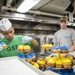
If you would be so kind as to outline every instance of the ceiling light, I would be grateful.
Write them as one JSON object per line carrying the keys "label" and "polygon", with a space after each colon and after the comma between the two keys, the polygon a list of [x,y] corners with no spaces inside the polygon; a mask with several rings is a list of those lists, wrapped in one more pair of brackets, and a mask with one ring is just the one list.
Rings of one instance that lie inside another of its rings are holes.
{"label": "ceiling light", "polygon": [[39,0],[24,0],[20,6],[18,7],[17,11],[23,13],[27,12],[29,10],[38,3],[41,1]]}

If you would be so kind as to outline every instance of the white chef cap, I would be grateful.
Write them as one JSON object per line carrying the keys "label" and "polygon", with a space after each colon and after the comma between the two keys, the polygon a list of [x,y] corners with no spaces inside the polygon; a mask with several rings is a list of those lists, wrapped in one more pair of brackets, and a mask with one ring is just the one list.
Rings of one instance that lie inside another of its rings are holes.
{"label": "white chef cap", "polygon": [[7,31],[12,25],[10,21],[6,18],[4,18],[0,20],[0,27],[1,31]]}

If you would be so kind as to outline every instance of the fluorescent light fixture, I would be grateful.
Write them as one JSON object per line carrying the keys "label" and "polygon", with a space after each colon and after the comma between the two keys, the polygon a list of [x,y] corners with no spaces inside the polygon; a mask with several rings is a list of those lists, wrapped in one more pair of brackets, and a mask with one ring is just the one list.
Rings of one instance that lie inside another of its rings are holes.
{"label": "fluorescent light fixture", "polygon": [[27,12],[29,10],[38,3],[41,1],[39,0],[24,0],[20,6],[18,7],[17,11],[23,13]]}

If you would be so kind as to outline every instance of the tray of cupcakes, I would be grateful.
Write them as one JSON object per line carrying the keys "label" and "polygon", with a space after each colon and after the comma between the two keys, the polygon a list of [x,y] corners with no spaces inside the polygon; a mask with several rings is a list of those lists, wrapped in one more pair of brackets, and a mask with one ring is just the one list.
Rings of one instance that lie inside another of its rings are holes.
{"label": "tray of cupcakes", "polygon": [[39,69],[43,71],[47,69],[45,68],[49,68],[50,66],[50,68],[59,70],[62,69],[71,69],[73,66],[73,57],[69,55],[65,56],[64,56],[60,54],[55,55],[57,56],[52,56],[48,55],[44,56],[40,56],[37,60],[36,58],[36,61],[31,61],[30,64]]}
{"label": "tray of cupcakes", "polygon": [[[44,58],[42,57],[37,58],[37,54],[36,54],[31,51],[31,47],[28,45],[19,45],[17,48],[18,52],[19,52],[17,55],[19,57],[25,61],[29,63],[33,66],[39,69],[44,70],[44,66],[45,62]],[[23,54],[20,53],[21,52],[23,52]],[[42,67],[42,68],[41,69],[41,67]]]}
{"label": "tray of cupcakes", "polygon": [[73,67],[73,56],[72,56],[68,53],[68,49],[67,46],[63,45],[64,46],[54,46],[50,44],[48,45],[49,44],[45,44],[40,47],[45,50],[49,50],[50,52],[49,56],[46,56],[45,61],[46,59],[46,63],[45,66],[47,67],[51,67],[53,69],[69,69]]}
{"label": "tray of cupcakes", "polygon": [[54,46],[51,44],[43,44],[42,46],[41,44],[41,49],[44,50],[49,50],[47,51],[51,52],[52,55],[63,54],[61,55],[66,55],[68,53],[68,49],[67,46],[64,45],[60,46]]}
{"label": "tray of cupcakes", "polygon": [[46,64],[47,66],[52,68],[53,69],[71,69],[73,66],[73,57],[69,55],[68,56],[64,56],[60,54],[59,54],[55,56],[50,56],[46,57],[45,61],[46,59]]}
{"label": "tray of cupcakes", "polygon": [[[66,56],[63,56],[62,54],[59,53],[53,53],[57,55],[52,56],[51,55],[39,55],[39,57],[37,58],[37,54],[34,53],[32,52],[31,52],[31,47],[29,45],[20,45],[20,46],[19,45],[17,49],[18,49],[19,52],[18,55],[20,58],[22,58],[24,61],[26,61],[35,67],[41,70],[45,70],[47,67],[51,67],[52,69],[67,69],[67,68],[72,68],[73,67],[73,57],[69,55]],[[49,47],[47,46],[47,47],[45,46],[45,48],[49,49],[48,48],[51,48],[52,47],[52,45],[49,46]],[[24,52],[24,54],[20,54],[20,52]],[[66,55],[68,52],[66,52]],[[65,48],[64,51],[65,51]],[[66,50],[67,51],[67,50]],[[65,54],[65,53],[64,54]]]}

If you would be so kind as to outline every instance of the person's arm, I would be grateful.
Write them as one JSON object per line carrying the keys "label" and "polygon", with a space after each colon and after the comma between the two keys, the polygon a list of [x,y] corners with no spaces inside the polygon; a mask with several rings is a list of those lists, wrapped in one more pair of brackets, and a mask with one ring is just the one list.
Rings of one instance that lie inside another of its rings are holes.
{"label": "person's arm", "polygon": [[31,40],[33,46],[38,46],[38,42],[34,39]]}
{"label": "person's arm", "polygon": [[73,40],[73,46],[68,50],[71,52],[75,50],[75,40]]}
{"label": "person's arm", "polygon": [[28,42],[28,41],[32,41],[31,42],[33,46],[38,46],[38,42],[33,38],[29,36],[23,36],[22,40],[22,44],[23,42],[24,44]]}
{"label": "person's arm", "polygon": [[72,42],[73,44],[69,50],[71,52],[75,50],[75,32],[72,28],[71,31],[72,35],[71,33],[72,38],[71,36]]}

